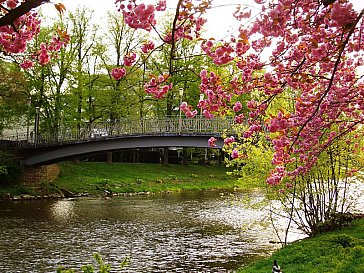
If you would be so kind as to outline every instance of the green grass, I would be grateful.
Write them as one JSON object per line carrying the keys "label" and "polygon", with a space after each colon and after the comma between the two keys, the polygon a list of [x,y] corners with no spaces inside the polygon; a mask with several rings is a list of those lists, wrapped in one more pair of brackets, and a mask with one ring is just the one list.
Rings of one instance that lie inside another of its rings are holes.
{"label": "green grass", "polygon": [[284,273],[310,272],[315,273],[360,273],[364,272],[364,218],[353,222],[348,226],[335,231],[321,234],[314,237],[295,242],[273,253],[271,257],[261,260],[249,266],[242,268],[238,273],[266,273],[271,271],[273,260],[277,260],[279,264],[282,268]]}
{"label": "green grass", "polygon": [[109,190],[116,193],[157,192],[175,191],[199,189],[224,188],[253,188],[258,186],[253,184],[245,184],[235,176],[227,175],[228,168],[220,166],[183,165],[141,164],[115,163],[111,164],[96,162],[82,162],[78,163],[68,162],[64,162],[60,164],[61,168],[61,172],[58,178],[55,182],[56,186],[76,193],[87,192],[91,194],[97,194],[105,190]]}
{"label": "green grass", "polygon": [[13,196],[21,195],[22,194],[37,195],[37,191],[34,188],[20,185],[16,185],[12,186],[7,185],[5,186],[1,186],[0,189],[0,195],[10,194]]}

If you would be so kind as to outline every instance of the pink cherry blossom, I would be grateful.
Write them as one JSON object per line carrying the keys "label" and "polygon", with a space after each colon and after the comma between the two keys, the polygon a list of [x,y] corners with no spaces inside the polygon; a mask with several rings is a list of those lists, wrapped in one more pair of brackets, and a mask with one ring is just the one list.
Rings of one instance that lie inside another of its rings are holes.
{"label": "pink cherry blossom", "polygon": [[132,52],[128,53],[128,54],[124,56],[123,61],[124,61],[124,65],[128,67],[132,66],[134,64],[136,60],[136,54],[137,53]]}
{"label": "pink cherry blossom", "polygon": [[148,53],[155,48],[155,46],[153,42],[151,41],[147,41],[147,42],[143,44],[141,50],[142,48],[142,52],[146,54]]}
{"label": "pink cherry blossom", "polygon": [[235,123],[240,124],[244,123],[246,120],[245,116],[242,114],[238,114],[240,115],[235,116],[234,121]]}
{"label": "pink cherry blossom", "polygon": [[226,145],[230,145],[230,144],[235,142],[235,140],[234,136],[231,136],[224,139],[224,144]]}
{"label": "pink cherry blossom", "polygon": [[126,71],[125,68],[113,68],[111,72],[112,77],[116,80],[118,81],[119,80],[125,76],[126,75]]}
{"label": "pink cherry blossom", "polygon": [[155,9],[153,5],[146,5],[142,3],[138,5],[129,3],[126,8],[124,5],[119,6],[123,12],[125,23],[131,27],[131,28],[138,29],[144,29],[148,31],[150,31],[152,28],[156,23],[155,16],[154,11],[155,13]]}
{"label": "pink cherry blossom", "polygon": [[25,69],[29,69],[33,67],[34,63],[32,61],[28,60],[24,60],[20,65],[21,68]]}
{"label": "pink cherry blossom", "polygon": [[156,5],[155,8],[157,11],[165,11],[166,9],[166,0],[159,0]]}
{"label": "pink cherry blossom", "polygon": [[208,144],[210,147],[216,147],[217,146],[216,143],[217,139],[215,137],[211,137],[210,139],[209,137]]}
{"label": "pink cherry blossom", "polygon": [[146,93],[150,94],[154,97],[160,99],[164,97],[172,88],[172,83],[168,84],[164,84],[168,78],[163,75],[161,75],[157,77],[156,76],[152,76],[149,82],[145,84],[145,89]]}
{"label": "pink cherry blossom", "polygon": [[187,102],[182,102],[180,106],[181,112],[182,110],[185,114],[187,118],[192,118],[196,116],[198,112],[196,111],[198,110],[192,110],[192,106],[187,104]]}
{"label": "pink cherry blossom", "polygon": [[238,150],[237,149],[233,149],[232,153],[231,154],[232,159],[236,159],[239,158],[240,155]]}
{"label": "pink cherry blossom", "polygon": [[237,101],[233,107],[233,111],[235,112],[239,112],[242,108],[242,104],[238,101],[238,103]]}

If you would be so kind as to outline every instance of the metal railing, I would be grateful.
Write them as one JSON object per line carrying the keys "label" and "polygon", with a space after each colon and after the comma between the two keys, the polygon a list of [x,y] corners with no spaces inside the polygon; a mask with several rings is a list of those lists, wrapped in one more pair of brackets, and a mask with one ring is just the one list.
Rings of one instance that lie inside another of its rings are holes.
{"label": "metal railing", "polygon": [[192,119],[188,118],[169,117],[167,118],[124,119],[117,122],[108,122],[88,124],[86,122],[82,128],[66,127],[60,127],[57,133],[44,132],[40,131],[37,135],[31,134],[26,134],[0,135],[0,146],[5,147],[16,147],[21,148],[41,146],[58,145],[79,142],[91,141],[121,137],[125,136],[150,135],[185,134],[205,135],[208,134],[220,134],[225,131],[232,132],[233,118],[219,118],[209,119],[198,117]]}

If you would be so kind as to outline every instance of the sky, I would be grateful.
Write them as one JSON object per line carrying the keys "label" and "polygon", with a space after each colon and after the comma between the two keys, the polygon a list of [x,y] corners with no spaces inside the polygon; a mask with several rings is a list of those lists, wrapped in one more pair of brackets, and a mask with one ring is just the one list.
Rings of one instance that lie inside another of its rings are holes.
{"label": "sky", "polygon": [[[231,15],[238,4],[244,3],[252,7],[256,12],[260,12],[260,7],[255,4],[254,0],[213,0],[213,5],[220,7],[209,10],[207,16],[208,22],[205,26],[207,30],[206,36],[213,36],[218,39],[224,38],[225,36],[229,36],[230,32],[239,30],[235,19]],[[53,0],[54,4],[59,2],[63,3],[68,11],[72,11],[81,6],[85,6],[94,11],[94,15],[98,22],[102,22],[108,11],[116,11],[115,0],[102,0],[104,1],[96,0]],[[51,4],[47,4],[42,7],[43,14],[47,14],[48,16],[57,17],[57,10]],[[167,9],[172,10],[176,7],[177,0],[167,0]],[[153,3],[156,1],[150,0],[139,1],[140,2],[149,3]]]}
{"label": "sky", "polygon": [[[261,7],[254,2],[254,0],[213,0],[213,6],[219,6],[219,8],[215,8],[208,11],[207,16],[208,22],[205,26],[206,30],[206,38],[213,36],[218,39],[223,39],[231,36],[229,35],[238,30],[238,24],[231,14],[235,9],[237,4],[245,4],[251,7],[252,15],[256,14],[260,11]],[[67,11],[72,11],[81,6],[85,6],[94,11],[95,22],[99,22],[106,23],[106,17],[107,11],[115,11],[115,0],[53,0],[54,3],[62,2],[66,7]],[[53,5],[49,4],[42,6],[43,13],[53,17],[57,17],[57,12]],[[350,0],[356,10],[360,10],[364,8],[364,0]],[[177,0],[167,0],[167,8],[172,10],[176,6]],[[156,1],[150,0],[139,1],[139,2],[152,3]],[[103,21],[104,17],[105,21]]]}

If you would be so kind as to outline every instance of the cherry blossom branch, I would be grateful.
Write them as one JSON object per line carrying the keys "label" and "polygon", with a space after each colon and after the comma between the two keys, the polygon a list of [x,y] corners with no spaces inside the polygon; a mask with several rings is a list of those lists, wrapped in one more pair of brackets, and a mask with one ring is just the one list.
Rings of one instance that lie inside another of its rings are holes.
{"label": "cherry blossom branch", "polygon": [[356,26],[363,16],[364,14],[364,10],[362,10],[355,22],[351,28],[345,40],[342,44],[336,61],[333,70],[328,86],[318,102],[315,111],[314,111],[300,128],[297,133],[295,139],[292,143],[290,148],[294,147],[293,146],[297,141],[302,131],[318,112],[323,101],[331,89],[332,85],[333,85],[337,70],[341,61],[341,58],[345,48],[348,43],[350,38],[354,32]]}
{"label": "cherry blossom branch", "polygon": [[49,0],[27,0],[29,1],[24,1],[22,4],[15,8],[11,10],[6,14],[2,17],[0,19],[0,27],[13,24],[15,20],[31,11],[31,10],[40,6],[43,4],[48,3],[51,1]]}
{"label": "cherry blossom branch", "polygon": [[173,69],[173,65],[175,46],[175,31],[177,23],[178,17],[179,17],[180,7],[182,3],[182,0],[179,0],[177,4],[176,11],[173,22],[172,26],[171,41],[171,47],[169,65],[169,74],[172,75]]}
{"label": "cherry blossom branch", "polygon": [[334,3],[335,2],[337,1],[335,0],[322,0],[322,4],[325,6],[329,6],[329,5]]}
{"label": "cherry blossom branch", "polygon": [[[337,135],[331,140],[331,143],[335,141],[335,140],[339,140],[340,138],[348,133],[356,126],[362,123],[363,121],[364,120],[353,121],[353,124],[348,127],[345,131],[341,132]],[[317,156],[321,154],[325,149],[327,147],[324,147],[320,149],[316,155]]]}

